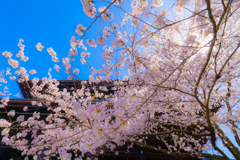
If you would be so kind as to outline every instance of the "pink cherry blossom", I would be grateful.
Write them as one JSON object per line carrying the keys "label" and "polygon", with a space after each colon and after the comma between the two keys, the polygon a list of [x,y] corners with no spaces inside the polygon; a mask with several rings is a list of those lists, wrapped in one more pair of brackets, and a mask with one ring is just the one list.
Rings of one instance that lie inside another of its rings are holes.
{"label": "pink cherry blossom", "polygon": [[90,47],[92,47],[96,48],[96,44],[94,39],[91,40],[87,39],[86,42]]}
{"label": "pink cherry blossom", "polygon": [[76,33],[81,36],[84,34],[82,33],[86,31],[86,30],[85,26],[84,28],[82,24],[78,24],[76,28]]}
{"label": "pink cherry blossom", "polygon": [[98,36],[97,39],[97,44],[101,44],[104,45],[105,43],[105,39],[102,37]]}
{"label": "pink cherry blossom", "polygon": [[42,51],[43,47],[44,48],[39,41],[36,46],[37,50]]}
{"label": "pink cherry blossom", "polygon": [[11,125],[12,124],[4,119],[0,119],[0,127],[10,127]]}

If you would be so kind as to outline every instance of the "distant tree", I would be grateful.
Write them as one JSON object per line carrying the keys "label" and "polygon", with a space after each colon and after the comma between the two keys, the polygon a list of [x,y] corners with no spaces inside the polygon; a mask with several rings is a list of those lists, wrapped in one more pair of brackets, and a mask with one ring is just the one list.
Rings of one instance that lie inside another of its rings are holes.
{"label": "distant tree", "polygon": [[[28,155],[38,155],[43,151],[45,155],[59,154],[61,159],[70,159],[71,155],[67,150],[80,151],[83,155],[88,152],[96,156],[107,148],[114,149],[127,143],[140,145],[172,156],[193,157],[202,157],[222,159],[231,159],[220,148],[221,143],[236,159],[240,159],[239,123],[240,119],[240,77],[240,57],[240,1],[226,0],[177,0],[168,10],[161,10],[163,0],[131,0],[131,11],[124,8],[125,0],[102,0],[98,1],[82,0],[83,12],[94,20],[90,26],[77,25],[76,32],[79,36],[71,38],[71,48],[68,56],[60,61],[55,51],[51,47],[45,50],[41,43],[36,44],[37,50],[48,52],[56,63],[55,68],[58,72],[61,67],[69,75],[68,79],[75,83],[79,83],[78,79],[79,69],[73,68],[72,63],[79,63],[78,52],[81,56],[81,63],[87,65],[90,54],[86,51],[87,47],[103,46],[104,51],[100,54],[106,61],[102,68],[96,69],[92,67],[92,73],[89,77],[89,81],[81,81],[81,88],[75,88],[70,92],[65,89],[61,92],[58,88],[59,82],[49,74],[49,78],[43,78],[40,82],[37,77],[29,81],[29,74],[35,74],[35,70],[28,71],[20,65],[29,59],[23,54],[24,47],[21,38],[19,42],[20,51],[17,55],[20,60],[13,60],[11,52],[3,52],[16,77],[12,76],[9,68],[6,72],[6,76],[1,81],[13,80],[19,77],[18,82],[26,85],[36,99],[31,105],[46,106],[52,112],[45,120],[41,119],[39,112],[35,112],[32,117],[27,119],[22,116],[17,117],[16,121],[0,119],[0,125],[3,137],[2,142],[19,150]],[[97,37],[86,38],[85,34],[90,31],[97,21],[103,21],[104,28]],[[151,136],[163,142],[166,146],[151,146],[147,140]],[[1,107],[6,107],[10,98],[6,97],[2,99]],[[107,91],[110,86],[115,92],[111,96],[99,91]],[[94,99],[109,99],[93,103],[92,91],[96,94]],[[120,16],[121,23],[113,23],[114,17]],[[17,135],[10,135],[8,131],[18,129]],[[15,111],[6,112],[10,117],[15,117]],[[31,141],[24,138],[28,133],[32,135]],[[95,7],[97,3],[107,7]],[[112,13],[118,10],[119,14]],[[112,107],[106,107],[112,103]],[[52,105],[57,103],[57,107]],[[227,134],[228,130],[232,134]],[[170,137],[171,141],[166,141]]]}

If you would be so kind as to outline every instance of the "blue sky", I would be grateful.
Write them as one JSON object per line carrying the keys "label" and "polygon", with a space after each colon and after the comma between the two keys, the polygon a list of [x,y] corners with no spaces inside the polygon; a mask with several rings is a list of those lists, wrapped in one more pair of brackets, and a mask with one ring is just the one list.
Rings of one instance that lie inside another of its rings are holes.
{"label": "blue sky", "polygon": [[[25,55],[31,59],[22,65],[24,67],[28,70],[34,69],[38,70],[36,76],[40,78],[47,76],[48,68],[53,68],[54,64],[52,63],[50,55],[44,52],[39,52],[34,46],[39,42],[41,42],[45,48],[52,47],[60,58],[66,56],[70,48],[70,42],[71,36],[76,35],[75,31],[77,24],[81,23],[85,26],[88,26],[93,20],[88,17],[83,13],[81,4],[79,0],[64,1],[50,0],[43,0],[39,1],[33,0],[29,1],[23,0],[24,1],[8,0],[0,0],[0,25],[0,54],[4,51],[10,51],[14,55],[18,53],[19,49],[17,45],[20,37],[24,40],[23,44],[25,45]],[[79,62],[74,64],[75,67],[80,68],[80,72],[79,77],[82,79],[88,79],[89,74],[91,73],[88,67],[81,64],[79,60],[76,61]],[[99,61],[100,55],[97,50],[92,50],[93,54],[89,61],[97,67],[101,66],[102,61]],[[63,72],[59,73],[52,71],[53,77],[57,79],[67,79],[67,75]],[[19,91],[16,82],[9,82],[8,86],[15,95]],[[0,69],[6,69],[8,66],[6,57],[0,56]],[[86,35],[91,37],[96,34],[94,28]],[[97,22],[95,26],[99,26],[99,22]]]}

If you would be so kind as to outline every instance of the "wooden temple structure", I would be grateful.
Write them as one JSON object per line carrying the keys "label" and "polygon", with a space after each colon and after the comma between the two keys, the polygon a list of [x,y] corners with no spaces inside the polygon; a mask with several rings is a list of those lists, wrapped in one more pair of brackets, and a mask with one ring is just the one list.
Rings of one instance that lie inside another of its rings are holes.
{"label": "wooden temple structure", "polygon": [[[141,147],[135,144],[132,148],[127,151],[127,146],[120,147],[116,149],[119,154],[115,156],[115,151],[108,150],[104,150],[104,153],[98,156],[98,160],[201,160],[197,158],[189,158],[175,157],[167,155],[163,153],[159,152],[146,148]],[[39,108],[38,106],[32,106],[30,101],[35,100],[30,93],[29,89],[22,84],[19,83],[19,87],[23,95],[24,99],[11,99],[6,107],[7,111],[15,110],[16,117],[20,115],[23,115],[28,118],[37,110],[40,112],[41,118],[45,118],[49,115],[50,111],[47,110],[47,107],[43,106]],[[25,159],[21,156],[21,152],[13,149],[12,150],[11,146],[7,146],[0,142],[0,160],[8,160],[12,158],[19,160]],[[73,88],[77,88],[81,87],[81,82],[73,83],[73,81],[64,80],[60,80],[60,85],[58,86],[61,91],[65,87],[69,92]],[[165,144],[156,139],[148,139],[148,144],[155,146],[159,145],[161,146]],[[0,118],[9,119],[4,108],[0,108]],[[109,85],[108,90],[105,94],[109,95],[115,92],[111,89],[111,85]],[[28,111],[24,112],[23,109],[26,105],[28,107]],[[169,139],[170,143],[174,143],[172,139]],[[57,160],[56,156],[51,158],[54,160]],[[100,86],[105,84],[98,84],[95,86]],[[91,158],[91,155],[85,156]],[[0,135],[0,141],[2,138]],[[11,135],[11,130],[10,133]]]}

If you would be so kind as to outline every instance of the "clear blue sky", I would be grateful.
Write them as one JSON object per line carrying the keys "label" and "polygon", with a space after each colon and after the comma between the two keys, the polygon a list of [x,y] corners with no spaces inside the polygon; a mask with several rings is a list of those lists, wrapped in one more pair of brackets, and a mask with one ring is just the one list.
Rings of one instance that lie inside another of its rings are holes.
{"label": "clear blue sky", "polygon": [[[77,37],[75,31],[77,24],[80,23],[87,27],[93,20],[88,17],[83,13],[81,4],[79,0],[64,1],[54,0],[44,0],[38,1],[34,0],[28,1],[24,0],[20,1],[12,0],[0,0],[0,7],[0,54],[4,51],[10,51],[14,55],[18,53],[19,49],[17,45],[19,38],[24,39],[25,51],[25,55],[31,59],[22,65],[24,67],[28,70],[34,69],[38,70],[36,76],[40,78],[47,76],[48,68],[53,68],[54,64],[52,63],[50,55],[45,52],[39,52],[34,46],[39,42],[41,42],[45,48],[52,47],[60,58],[66,56],[70,48],[70,42],[71,36],[75,35]],[[74,66],[80,69],[79,77],[82,79],[88,79],[89,74],[91,73],[88,67],[81,64],[80,65],[79,56]],[[101,53],[98,48],[94,50],[88,49],[92,54],[90,61],[96,68],[101,67],[100,55]],[[11,91],[15,94],[19,91],[16,82],[12,82],[7,84]],[[8,66],[6,57],[0,56],[0,69],[6,69]],[[67,75],[63,72],[59,73],[52,71],[54,78],[59,79],[67,79]],[[99,34],[99,28],[96,34],[96,28],[92,28],[87,35],[89,37]],[[97,22],[94,27],[99,26],[99,22]]]}

